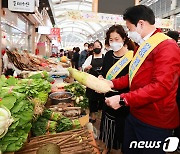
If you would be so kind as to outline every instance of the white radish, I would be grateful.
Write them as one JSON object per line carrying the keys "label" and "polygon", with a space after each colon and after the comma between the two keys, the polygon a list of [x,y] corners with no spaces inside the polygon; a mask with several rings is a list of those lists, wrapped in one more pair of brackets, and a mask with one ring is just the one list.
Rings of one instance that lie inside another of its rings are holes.
{"label": "white radish", "polygon": [[101,80],[94,76],[85,72],[81,72],[77,70],[72,68],[68,68],[68,70],[71,76],[76,80],[82,84],[88,87],[89,88],[94,90],[100,93],[106,93],[110,91],[114,91],[110,88],[112,87],[104,80]]}

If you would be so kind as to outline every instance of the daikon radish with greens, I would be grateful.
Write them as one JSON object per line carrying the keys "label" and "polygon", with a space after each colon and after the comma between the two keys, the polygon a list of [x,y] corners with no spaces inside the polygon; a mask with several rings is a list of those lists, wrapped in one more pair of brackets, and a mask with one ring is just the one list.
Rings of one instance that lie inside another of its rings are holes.
{"label": "daikon radish with greens", "polygon": [[72,68],[68,68],[68,70],[71,76],[80,83],[88,87],[89,88],[94,90],[100,93],[106,93],[113,90],[111,88],[110,86],[106,81],[98,79],[98,78],[92,75],[85,72],[81,72],[77,70]]}

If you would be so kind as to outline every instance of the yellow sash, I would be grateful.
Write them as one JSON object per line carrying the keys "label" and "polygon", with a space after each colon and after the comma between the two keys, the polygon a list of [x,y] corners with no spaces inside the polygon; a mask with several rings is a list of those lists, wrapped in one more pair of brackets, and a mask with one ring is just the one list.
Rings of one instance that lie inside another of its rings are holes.
{"label": "yellow sash", "polygon": [[170,39],[172,39],[166,35],[162,33],[156,33],[156,34],[152,36],[147,40],[144,42],[143,43],[139,48],[132,60],[129,67],[129,84],[131,87],[131,83],[133,79],[133,78],[146,58],[156,46],[165,40]]}
{"label": "yellow sash", "polygon": [[116,76],[129,64],[133,57],[133,51],[128,51],[125,55],[116,62],[109,70],[106,75],[106,79],[109,80],[115,79]]}

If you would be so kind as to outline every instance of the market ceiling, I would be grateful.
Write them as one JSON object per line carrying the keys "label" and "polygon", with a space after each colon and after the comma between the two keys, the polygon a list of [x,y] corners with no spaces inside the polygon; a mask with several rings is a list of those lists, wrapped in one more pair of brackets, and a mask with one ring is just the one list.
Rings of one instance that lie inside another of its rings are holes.
{"label": "market ceiling", "polygon": [[66,15],[68,11],[76,10],[77,11],[88,11],[92,12],[92,0],[49,0],[52,11],[54,13],[54,17],[56,25],[61,29],[61,33],[62,45],[65,47],[82,45],[84,42],[89,41],[93,41],[93,37],[95,37],[95,33],[96,34],[101,32],[98,32],[109,25],[102,23],[89,22],[83,21],[76,21],[69,19],[66,18]]}

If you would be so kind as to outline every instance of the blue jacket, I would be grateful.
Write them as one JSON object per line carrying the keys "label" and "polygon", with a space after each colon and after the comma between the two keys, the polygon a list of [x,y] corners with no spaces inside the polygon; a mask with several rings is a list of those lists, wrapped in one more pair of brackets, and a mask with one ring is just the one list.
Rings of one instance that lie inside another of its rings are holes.
{"label": "blue jacket", "polygon": [[87,50],[83,50],[80,55],[79,60],[79,67],[83,67],[82,66],[84,63],[87,57]]}

